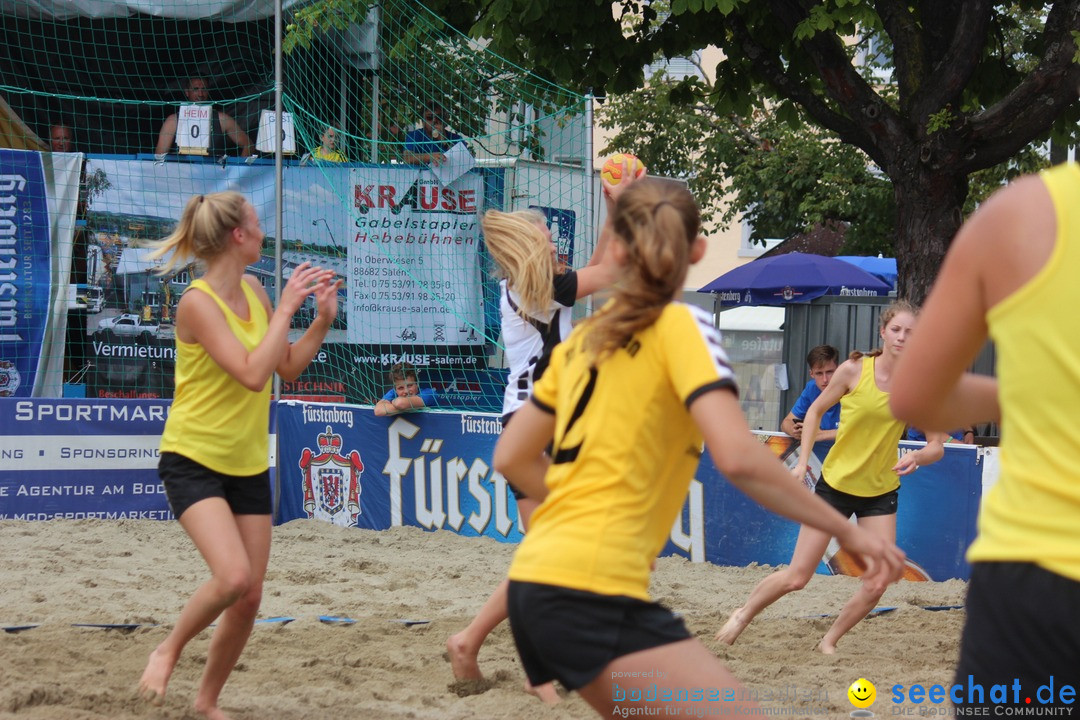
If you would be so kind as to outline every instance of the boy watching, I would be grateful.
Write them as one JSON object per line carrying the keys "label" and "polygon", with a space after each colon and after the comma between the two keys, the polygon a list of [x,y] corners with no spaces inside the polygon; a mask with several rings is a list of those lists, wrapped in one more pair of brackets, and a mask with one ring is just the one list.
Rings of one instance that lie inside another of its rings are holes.
{"label": "boy watching", "polygon": [[387,392],[385,396],[376,403],[374,410],[375,416],[383,416],[392,415],[411,410],[421,410],[427,407],[434,407],[437,403],[435,392],[429,388],[420,388],[418,381],[415,367],[409,363],[404,362],[393,365],[390,371],[390,379],[394,387]]}
{"label": "boy watching", "polygon": [[[781,430],[795,439],[801,439],[802,426],[805,415],[810,406],[827,386],[838,366],[839,354],[837,349],[830,345],[820,345],[811,349],[805,359],[810,370],[810,378],[791,410],[781,423]],[[836,403],[823,414],[820,424],[820,431],[817,437],[818,442],[835,440],[840,418],[840,404]]]}

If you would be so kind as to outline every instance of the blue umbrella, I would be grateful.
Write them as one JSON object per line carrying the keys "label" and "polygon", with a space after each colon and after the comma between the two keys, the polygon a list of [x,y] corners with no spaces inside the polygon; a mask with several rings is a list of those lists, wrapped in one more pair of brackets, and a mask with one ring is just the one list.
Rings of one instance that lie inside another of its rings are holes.
{"label": "blue umbrella", "polygon": [[886,258],[879,256],[836,256],[836,259],[851,263],[880,279],[895,288],[897,278],[897,264],[895,258]]}
{"label": "blue umbrella", "polygon": [[721,306],[758,305],[785,305],[791,303],[802,303],[826,295],[865,297],[887,296],[891,288],[879,279],[851,264],[838,259],[812,254],[788,253],[758,259],[727,272],[703,287],[698,291],[718,293]]}

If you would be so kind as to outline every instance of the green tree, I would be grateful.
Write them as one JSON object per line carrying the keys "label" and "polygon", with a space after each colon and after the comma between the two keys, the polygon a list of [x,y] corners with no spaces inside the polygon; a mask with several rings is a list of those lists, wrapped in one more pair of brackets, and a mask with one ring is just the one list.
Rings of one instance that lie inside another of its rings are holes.
{"label": "green tree", "polygon": [[[717,117],[747,117],[767,106],[785,122],[806,120],[865,153],[892,183],[895,220],[893,241],[899,266],[901,295],[921,302],[963,217],[972,174],[1007,162],[1032,142],[1050,138],[1075,143],[1078,119],[1080,0],[993,2],[989,0],[923,0],[916,2],[848,0],[671,0],[666,16],[649,0],[627,0],[617,5],[577,0],[487,0],[473,3],[473,35],[489,39],[492,50],[527,69],[568,87],[611,93],[631,91],[644,85],[643,68],[657,56],[682,57],[713,44],[726,56],[717,66],[713,94],[687,83],[679,89],[712,107]],[[430,0],[431,7],[463,17],[463,0]],[[892,68],[890,82],[867,75],[875,65]]]}
{"label": "green tree", "polygon": [[[703,207],[703,218],[728,224],[741,214],[752,224],[751,241],[760,242],[773,238],[789,238],[823,225],[844,228],[844,254],[894,254],[895,209],[893,185],[859,148],[841,142],[835,135],[816,126],[789,123],[766,109],[757,109],[747,118],[718,115],[713,106],[697,100],[698,93],[685,94],[682,83],[664,75],[662,70],[655,73],[641,89],[608,97],[597,114],[599,126],[616,131],[601,153],[635,152],[654,173],[685,179]],[[1009,178],[1044,168],[1050,163],[1044,145],[1032,144],[1006,162],[972,175],[965,215]],[[711,88],[700,94],[712,95]],[[712,210],[724,208],[719,215]]]}
{"label": "green tree", "polygon": [[[341,122],[346,133],[347,154],[353,159],[368,159],[370,138],[378,138],[379,160],[399,159],[406,128],[418,122],[424,110],[438,104],[446,111],[448,124],[458,133],[478,140],[487,133],[487,120],[495,114],[505,114],[507,124],[523,123],[521,103],[524,99],[543,114],[565,112],[573,96],[486,53],[456,26],[467,26],[476,14],[460,12],[469,6],[450,4],[441,15],[412,0],[317,0],[298,9],[290,16],[283,39],[287,102],[298,118],[302,142],[315,147],[326,123],[337,125],[342,114],[339,87],[344,86],[350,101]],[[543,160],[543,147],[537,126],[529,124],[518,144],[535,158]],[[372,69],[372,59],[359,51],[357,38],[363,37],[376,26],[378,69]],[[378,128],[373,128],[371,105],[377,97]],[[357,59],[357,67],[341,63],[342,56]]]}
{"label": "green tree", "polygon": [[598,113],[600,126],[617,130],[602,153],[633,152],[655,173],[685,179],[703,207],[703,217],[728,224],[741,214],[752,223],[751,241],[760,242],[770,238],[787,238],[823,224],[847,226],[846,247],[851,252],[891,254],[893,218],[891,183],[879,173],[873,171],[865,154],[821,129],[804,125],[793,127],[766,110],[757,110],[749,117],[719,116],[711,105],[694,101],[681,103],[674,99],[680,85],[656,73],[644,89],[610,97]]}

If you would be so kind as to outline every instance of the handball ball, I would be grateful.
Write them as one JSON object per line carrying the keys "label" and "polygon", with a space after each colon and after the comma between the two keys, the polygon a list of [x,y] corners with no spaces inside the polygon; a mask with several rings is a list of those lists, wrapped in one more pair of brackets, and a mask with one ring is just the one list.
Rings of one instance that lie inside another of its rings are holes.
{"label": "handball ball", "polygon": [[601,171],[601,177],[610,184],[615,185],[619,184],[622,180],[622,175],[623,171],[622,164],[625,159],[627,168],[632,177],[638,177],[645,174],[645,167],[637,157],[631,154],[624,153],[611,156],[605,163]]}

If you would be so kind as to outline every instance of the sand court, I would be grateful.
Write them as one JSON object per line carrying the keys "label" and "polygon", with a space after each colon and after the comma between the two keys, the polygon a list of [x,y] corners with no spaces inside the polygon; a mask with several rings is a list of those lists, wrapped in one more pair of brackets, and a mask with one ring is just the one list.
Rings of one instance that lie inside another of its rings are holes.
{"label": "sand court", "polygon": [[[507,625],[496,629],[480,653],[483,684],[454,683],[445,653],[445,639],[468,622],[507,569],[514,545],[407,527],[378,532],[300,520],[276,527],[259,622],[222,695],[222,707],[238,719],[314,720],[368,717],[414,719],[591,718],[595,713],[576,694],[549,708],[522,691],[523,678]],[[197,717],[190,709],[210,638],[205,631],[189,644],[172,677],[164,706],[155,709],[137,698],[135,689],[145,661],[208,571],[177,522],[80,520],[39,522],[0,521],[1,626],[31,628],[0,634],[0,718],[71,720],[181,719]],[[806,590],[784,598],[765,610],[731,648],[711,639],[728,615],[772,567],[726,568],[661,557],[652,584],[653,596],[684,616],[689,627],[775,716],[849,718],[848,685],[862,676],[877,686],[876,716],[893,716],[890,687],[951,683],[963,615],[964,582],[902,582],[889,588],[880,605],[893,608],[863,622],[842,640],[838,655],[827,657],[812,651],[858,580],[817,575]],[[913,714],[940,709],[925,705],[911,706]]]}

